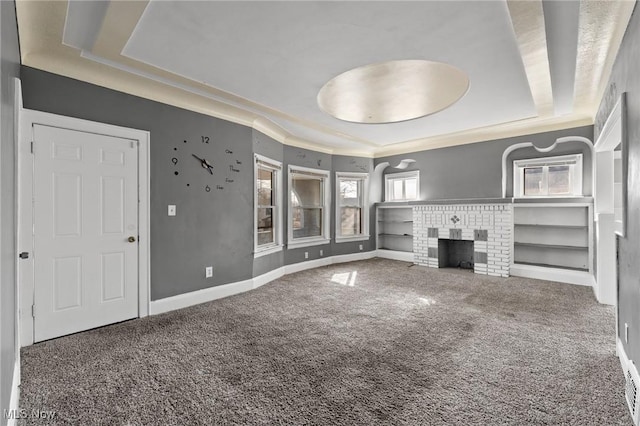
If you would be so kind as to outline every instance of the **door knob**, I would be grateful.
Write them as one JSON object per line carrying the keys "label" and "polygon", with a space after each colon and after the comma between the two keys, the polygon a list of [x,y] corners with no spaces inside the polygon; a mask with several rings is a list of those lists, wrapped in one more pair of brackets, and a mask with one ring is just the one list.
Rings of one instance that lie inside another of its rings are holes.
{"label": "door knob", "polygon": [[131,237],[128,237],[128,242],[131,243],[135,242],[136,240],[137,239],[133,236],[129,236]]}

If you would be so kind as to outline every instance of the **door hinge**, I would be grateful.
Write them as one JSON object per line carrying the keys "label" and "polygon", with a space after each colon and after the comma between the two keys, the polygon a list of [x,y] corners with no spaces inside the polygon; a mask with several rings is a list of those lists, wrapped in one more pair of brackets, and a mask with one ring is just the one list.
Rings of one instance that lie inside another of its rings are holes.
{"label": "door hinge", "polygon": [[36,311],[35,304],[33,304],[32,307],[32,317],[35,318],[36,316]]}
{"label": "door hinge", "polygon": [[29,257],[29,253],[27,252],[22,252],[19,254],[19,258],[22,259],[28,259]]}

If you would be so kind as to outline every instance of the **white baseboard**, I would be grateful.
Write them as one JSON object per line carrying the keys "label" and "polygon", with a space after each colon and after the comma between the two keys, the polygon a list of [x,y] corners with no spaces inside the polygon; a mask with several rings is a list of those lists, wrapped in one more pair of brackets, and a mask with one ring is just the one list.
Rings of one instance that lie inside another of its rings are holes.
{"label": "white baseboard", "polygon": [[[19,397],[20,389],[19,391],[20,379],[20,359],[18,355],[14,367],[12,383],[10,400],[9,407],[9,412],[17,413],[19,409]],[[7,422],[7,426],[13,426],[17,425],[17,418],[10,418]]]}
{"label": "white baseboard", "polygon": [[293,273],[315,268],[325,266],[331,265],[333,263],[330,256],[326,258],[321,258],[308,261],[301,262],[284,266],[284,275],[287,275]]}
{"label": "white baseboard", "polygon": [[349,254],[341,255],[336,255],[331,257],[333,264],[350,262],[355,261],[371,259],[376,256],[377,251],[373,251],[365,252],[361,252]]}
{"label": "white baseboard", "polygon": [[183,294],[153,301],[149,303],[149,315],[155,315],[203,303],[238,294],[253,289],[257,288],[283,276],[289,274],[328,265],[353,261],[369,259],[376,257],[376,251],[365,252],[343,255],[338,255],[330,257],[317,259],[284,266],[248,280],[226,284]]}
{"label": "white baseboard", "polygon": [[377,257],[395,260],[410,262],[414,262],[414,256],[413,252],[406,252],[380,249],[375,252]]}
{"label": "white baseboard", "polygon": [[259,276],[253,278],[253,287],[254,289],[262,286],[285,275],[284,267],[281,267],[274,270],[268,272]]}
{"label": "white baseboard", "polygon": [[514,264],[510,266],[510,275],[519,277],[539,279],[544,280],[561,282],[571,284],[588,286],[593,288],[595,285],[595,281],[593,275],[588,272],[570,270],[558,268],[545,267],[530,265]]}
{"label": "white baseboard", "polygon": [[226,297],[244,292],[254,288],[253,278],[248,280],[226,284],[213,287],[153,301],[149,302],[149,314],[154,315],[179,309]]}
{"label": "white baseboard", "polygon": [[616,352],[619,358],[621,365],[622,370],[625,371],[629,362],[629,360],[624,349],[624,347],[619,337],[616,337]]}

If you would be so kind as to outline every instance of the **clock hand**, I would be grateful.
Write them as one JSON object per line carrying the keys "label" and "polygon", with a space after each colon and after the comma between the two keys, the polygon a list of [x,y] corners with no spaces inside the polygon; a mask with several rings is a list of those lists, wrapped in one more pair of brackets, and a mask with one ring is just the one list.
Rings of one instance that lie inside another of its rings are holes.
{"label": "clock hand", "polygon": [[201,162],[202,167],[208,169],[210,173],[211,174],[213,175],[212,167],[213,169],[213,167],[206,159],[202,158],[199,157],[194,154],[191,155]]}

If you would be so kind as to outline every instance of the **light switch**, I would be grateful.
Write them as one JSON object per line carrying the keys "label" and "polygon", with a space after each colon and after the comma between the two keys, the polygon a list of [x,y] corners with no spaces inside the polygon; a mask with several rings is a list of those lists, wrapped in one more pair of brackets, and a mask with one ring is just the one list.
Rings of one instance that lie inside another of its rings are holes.
{"label": "light switch", "polygon": [[176,216],[176,205],[168,205],[168,216]]}

